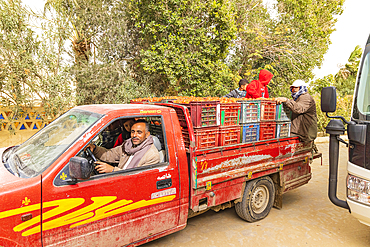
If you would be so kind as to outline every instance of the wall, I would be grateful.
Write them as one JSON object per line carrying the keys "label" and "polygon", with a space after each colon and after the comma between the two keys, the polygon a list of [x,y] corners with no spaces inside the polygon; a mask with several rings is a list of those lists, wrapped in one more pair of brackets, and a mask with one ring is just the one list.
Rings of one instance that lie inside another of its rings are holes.
{"label": "wall", "polygon": [[22,143],[28,139],[38,131],[46,125],[51,122],[54,117],[50,117],[46,116],[44,109],[42,107],[24,108],[20,111],[18,111],[16,115],[11,108],[0,107],[0,147],[5,147],[17,145]]}

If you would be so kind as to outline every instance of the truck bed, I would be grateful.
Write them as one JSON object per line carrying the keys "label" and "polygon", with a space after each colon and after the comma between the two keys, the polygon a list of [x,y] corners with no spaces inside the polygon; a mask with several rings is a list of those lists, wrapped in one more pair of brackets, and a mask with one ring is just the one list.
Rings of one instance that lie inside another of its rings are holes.
{"label": "truck bed", "polygon": [[242,189],[245,182],[264,176],[269,175],[273,177],[276,184],[278,194],[282,194],[285,192],[298,187],[308,182],[311,177],[311,170],[309,164],[312,154],[312,143],[305,144],[299,141],[297,137],[289,137],[260,141],[249,143],[241,143],[233,145],[216,147],[207,149],[197,150],[195,143],[195,138],[190,115],[187,108],[181,105],[162,103],[163,105],[182,110],[186,120],[188,137],[190,144],[187,150],[188,156],[190,179],[190,192],[191,198],[190,207],[194,212],[201,211],[200,205],[206,201],[206,207],[212,207],[241,198],[242,193]]}

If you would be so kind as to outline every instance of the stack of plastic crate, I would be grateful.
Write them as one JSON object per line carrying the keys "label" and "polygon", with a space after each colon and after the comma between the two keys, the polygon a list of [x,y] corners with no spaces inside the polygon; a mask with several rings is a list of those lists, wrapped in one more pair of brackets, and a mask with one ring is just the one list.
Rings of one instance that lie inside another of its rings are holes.
{"label": "stack of plastic crate", "polygon": [[[219,130],[219,101],[193,101],[188,104],[182,104],[188,107],[190,114],[191,118],[194,129],[195,141],[195,145],[197,149],[205,149],[214,147],[218,146]],[[183,137],[186,148],[188,148],[190,144],[189,137],[189,133],[186,122],[185,117],[181,110],[176,110],[180,123],[182,130]]]}
{"label": "stack of plastic crate", "polygon": [[259,140],[260,124],[260,100],[245,100],[243,101],[238,101],[242,104],[241,105],[240,124],[241,142],[244,143],[254,142]]}
{"label": "stack of plastic crate", "polygon": [[260,113],[260,134],[259,139],[261,140],[265,140],[272,139],[276,138],[276,102],[272,100],[261,100]]}
{"label": "stack of plastic crate", "polygon": [[218,145],[221,146],[231,145],[240,143],[240,128],[239,124],[240,112],[240,103],[221,103],[220,106],[220,123],[219,132]]}
{"label": "stack of plastic crate", "polygon": [[277,120],[276,127],[276,138],[278,138],[289,137],[290,135],[291,124],[290,119],[285,112],[282,104],[276,106],[276,122]]}

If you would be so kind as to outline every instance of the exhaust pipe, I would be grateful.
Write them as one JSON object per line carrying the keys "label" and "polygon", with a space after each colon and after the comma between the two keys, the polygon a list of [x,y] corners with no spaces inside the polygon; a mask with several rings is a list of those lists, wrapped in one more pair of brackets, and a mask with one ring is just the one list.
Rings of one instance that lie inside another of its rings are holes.
{"label": "exhaust pipe", "polygon": [[328,195],[331,202],[337,206],[347,209],[349,209],[348,202],[344,201],[337,198],[337,179],[338,169],[339,147],[339,139],[341,134],[344,134],[345,128],[341,120],[331,120],[326,128],[326,133],[330,134],[329,149],[329,184]]}

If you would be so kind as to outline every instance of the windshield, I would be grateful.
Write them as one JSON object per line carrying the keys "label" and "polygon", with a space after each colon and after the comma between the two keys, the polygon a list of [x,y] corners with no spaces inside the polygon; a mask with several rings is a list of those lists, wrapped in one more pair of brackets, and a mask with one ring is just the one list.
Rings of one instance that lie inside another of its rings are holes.
{"label": "windshield", "polygon": [[27,141],[19,146],[14,148],[6,153],[6,166],[14,175],[21,177],[33,177],[38,175],[54,162],[57,158],[97,121],[103,116],[99,114],[75,109],[69,111],[61,116],[37,133]]}
{"label": "windshield", "polygon": [[[363,115],[368,116],[370,116],[370,53],[366,53],[368,54],[364,57],[363,64],[363,65],[361,69],[361,75],[359,79],[358,89],[357,92],[356,103],[358,111]],[[367,119],[366,116],[365,119]]]}

